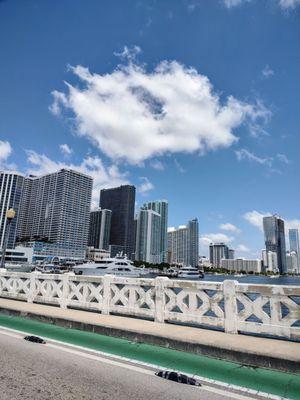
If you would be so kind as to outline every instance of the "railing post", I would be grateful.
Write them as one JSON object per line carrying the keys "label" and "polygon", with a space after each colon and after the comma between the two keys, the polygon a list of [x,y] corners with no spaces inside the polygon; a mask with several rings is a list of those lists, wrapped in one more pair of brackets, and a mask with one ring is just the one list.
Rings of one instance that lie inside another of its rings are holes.
{"label": "railing post", "polygon": [[62,297],[60,302],[60,306],[61,308],[66,309],[68,305],[69,286],[69,275],[67,274],[63,274],[62,279]]}
{"label": "railing post", "polygon": [[36,287],[36,274],[34,273],[30,273],[30,283],[28,296],[27,301],[29,303],[33,303],[35,297]]}
{"label": "railing post", "polygon": [[164,295],[165,283],[169,281],[170,280],[166,277],[156,277],[155,280],[155,311],[154,316],[155,322],[162,323],[164,323],[164,315],[165,299]]}
{"label": "railing post", "polygon": [[110,311],[111,290],[111,284],[113,277],[114,276],[107,274],[109,275],[104,275],[103,280],[103,297],[102,310],[102,314],[107,315],[109,315]]}
{"label": "railing post", "polygon": [[238,281],[232,280],[224,280],[223,285],[224,305],[225,327],[225,332],[227,333],[234,334],[238,333],[237,318],[237,314],[238,312],[237,307],[236,290],[236,286],[238,283]]}

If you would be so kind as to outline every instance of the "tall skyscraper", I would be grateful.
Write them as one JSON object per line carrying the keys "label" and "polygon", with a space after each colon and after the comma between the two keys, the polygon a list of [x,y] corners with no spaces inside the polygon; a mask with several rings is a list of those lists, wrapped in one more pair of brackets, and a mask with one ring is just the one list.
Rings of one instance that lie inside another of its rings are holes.
{"label": "tall skyscraper", "polygon": [[178,264],[185,266],[190,265],[194,267],[197,267],[199,263],[199,235],[198,220],[194,219],[189,221],[187,225],[183,225],[178,227],[177,229],[173,228],[168,228],[168,246],[169,260],[171,263]]}
{"label": "tall skyscraper", "polygon": [[134,186],[128,185],[124,185],[119,187],[108,189],[104,189],[100,191],[100,200],[99,204],[102,209],[108,209],[112,211],[111,226],[110,236],[111,254],[113,257],[117,252],[122,251],[127,254],[128,258],[133,258],[134,250],[134,220],[135,194],[136,190]]}
{"label": "tall skyscraper", "polygon": [[[8,229],[8,238],[7,247],[11,249],[15,246],[16,237],[17,223],[19,219],[20,209],[20,204],[21,198],[24,182],[24,178],[21,174],[6,172],[1,172],[0,175],[0,248],[2,248],[4,243],[5,233],[6,229]],[[6,213],[10,208],[14,209],[16,213],[15,217],[7,228],[7,224]]]}
{"label": "tall skyscraper", "polygon": [[192,266],[193,267],[198,267],[199,261],[199,226],[198,219],[196,218],[194,219],[189,221],[188,224],[188,247],[189,245],[188,253],[188,257],[189,259],[188,264]]}
{"label": "tall skyscraper", "polygon": [[209,247],[210,262],[213,266],[217,267],[221,267],[221,260],[224,259],[229,259],[229,249],[227,245],[223,243],[211,243]]}
{"label": "tall skyscraper", "polygon": [[289,237],[290,249],[291,253],[293,251],[299,254],[299,234],[298,229],[289,229]]}
{"label": "tall skyscraper", "polygon": [[186,225],[181,225],[177,229],[173,228],[168,228],[168,248],[171,254],[171,263],[187,266],[189,264],[188,247],[188,229]]}
{"label": "tall skyscraper", "polygon": [[291,252],[287,252],[286,257],[287,266],[287,270],[289,274],[297,274],[298,272],[298,256],[296,252],[294,251],[289,251]]}
{"label": "tall skyscraper", "polygon": [[294,253],[296,254],[297,264],[297,270],[299,274],[300,272],[300,258],[299,239],[299,233],[298,229],[289,229],[289,237],[290,249],[290,253]]}
{"label": "tall skyscraper", "polygon": [[160,263],[161,259],[161,221],[162,219],[160,214],[150,209],[141,209],[138,215],[137,223],[136,238],[136,247],[135,256],[136,260],[148,262],[154,264]]}
{"label": "tall skyscraper", "polygon": [[265,244],[267,252],[271,251],[276,253],[277,259],[277,263],[280,274],[287,274],[286,250],[285,239],[285,235],[284,220],[275,215],[273,216],[268,216],[263,218],[263,226],[265,238]]}
{"label": "tall skyscraper", "polygon": [[160,200],[156,201],[150,202],[144,204],[143,208],[146,209],[150,209],[160,214],[161,218],[160,239],[160,262],[163,263],[167,262],[167,240],[168,218],[168,202],[165,200]]}
{"label": "tall skyscraper", "polygon": [[111,223],[111,218],[112,214],[111,210],[103,209],[99,209],[94,211],[91,211],[90,215],[89,236],[88,242],[88,246],[94,247],[96,249],[109,250],[109,243]]}
{"label": "tall skyscraper", "polygon": [[71,251],[73,249],[80,250],[84,256],[88,240],[89,222],[92,186],[93,180],[89,176],[70,169],[63,169],[57,172],[48,174],[38,177],[29,176],[25,178],[22,196],[18,223],[17,234],[19,241],[39,241],[60,244]]}

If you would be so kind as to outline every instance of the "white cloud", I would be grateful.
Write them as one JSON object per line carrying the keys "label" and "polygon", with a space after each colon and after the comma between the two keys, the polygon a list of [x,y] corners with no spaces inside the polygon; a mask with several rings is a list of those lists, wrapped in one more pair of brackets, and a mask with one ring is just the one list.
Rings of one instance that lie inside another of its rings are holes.
{"label": "white cloud", "polygon": [[298,229],[300,232],[300,220],[298,219],[294,219],[292,220],[285,220],[285,226],[286,234],[288,234],[288,230],[291,229]]}
{"label": "white cloud", "polygon": [[233,241],[234,239],[234,237],[226,235],[227,234],[221,233],[209,233],[201,236],[200,237],[200,243],[209,245],[211,243],[225,243],[227,244]]}
{"label": "white cloud", "polygon": [[13,150],[11,145],[10,142],[0,140],[0,169],[13,172],[17,172],[17,167],[15,163],[11,163],[9,162],[9,158],[11,155]]}
{"label": "white cloud", "polygon": [[177,169],[180,173],[183,173],[187,171],[185,169],[177,159],[174,159],[174,163]]}
{"label": "white cloud", "polygon": [[70,148],[68,144],[61,144],[59,145],[60,151],[61,151],[63,155],[68,156],[72,154],[73,152],[72,148]]}
{"label": "white cloud", "polygon": [[[278,4],[283,10],[287,10],[296,8],[300,3],[300,0],[277,0]],[[224,5],[228,8],[231,8],[251,1],[253,0],[223,0]]]}
{"label": "white cloud", "polygon": [[[123,50],[120,52],[114,52],[114,55],[123,59],[131,61],[131,62],[136,60],[137,55],[141,53],[141,49],[140,47],[135,45],[136,46],[130,47],[124,46]],[[150,17],[151,23],[150,23],[151,25],[152,21]]]}
{"label": "white cloud", "polygon": [[278,154],[277,155],[278,160],[286,164],[290,164],[291,161],[288,158],[285,154],[280,154],[282,153]]}
{"label": "white cloud", "polygon": [[0,162],[1,164],[6,161],[7,161],[8,157],[10,156],[12,152],[12,148],[9,142],[8,141],[4,141],[0,140]]}
{"label": "white cloud", "polygon": [[61,162],[57,162],[52,160],[43,154],[39,154],[31,150],[27,150],[27,160],[29,164],[27,170],[27,174],[40,175],[57,171],[63,168],[69,168],[87,174],[93,178],[93,194],[92,198],[93,206],[98,205],[99,199],[99,193],[100,189],[105,188],[113,187],[128,183],[126,173],[121,173],[115,165],[111,165],[108,167],[104,167],[102,160],[98,157],[87,156],[80,164],[68,164]]}
{"label": "white cloud", "polygon": [[143,195],[148,193],[149,191],[154,189],[154,185],[151,183],[147,177],[140,177],[141,183],[138,187],[137,190],[139,193],[143,194]]}
{"label": "white cloud", "polygon": [[268,212],[261,212],[254,210],[249,212],[248,212],[243,215],[244,219],[254,226],[258,227],[262,232],[263,229],[263,217],[272,215]]}
{"label": "white cloud", "polygon": [[245,159],[251,161],[258,163],[262,165],[265,165],[269,167],[272,167],[273,158],[269,157],[262,158],[257,156],[253,153],[245,149],[241,149],[236,151],[235,151],[237,158],[240,161]]}
{"label": "white cloud", "polygon": [[247,1],[250,1],[248,0],[223,0],[225,5],[227,8],[231,8],[239,5]]}
{"label": "white cloud", "polygon": [[300,5],[300,0],[279,0],[279,4],[282,9],[284,10],[293,9]]}
{"label": "white cloud", "polygon": [[246,245],[240,244],[236,247],[235,251],[236,250],[237,252],[241,252],[248,253],[250,252],[250,250]]}
{"label": "white cloud", "polygon": [[263,68],[262,73],[262,74],[264,78],[268,78],[274,75],[274,71],[270,68],[268,64]]}
{"label": "white cloud", "polygon": [[150,162],[150,166],[155,169],[161,171],[165,169],[165,167],[163,163],[159,160],[155,160],[155,159]]}
{"label": "white cloud", "polygon": [[199,239],[199,248],[200,254],[204,255],[204,254],[208,255],[209,245],[212,243],[224,243],[228,245],[234,241],[234,237],[226,235],[227,234],[221,233],[206,233],[208,234],[201,235]]}
{"label": "white cloud", "polygon": [[133,164],[138,164],[150,158],[168,153],[189,153],[196,152],[203,154],[209,151],[229,147],[239,139],[234,134],[234,129],[245,123],[255,124],[268,118],[269,112],[261,103],[251,104],[240,101],[230,96],[223,102],[207,77],[199,73],[196,69],[187,67],[175,61],[161,61],[152,72],[147,71],[145,66],[138,65],[126,47],[121,55],[129,60],[128,64],[121,65],[111,73],[103,74],[91,73],[88,69],[81,66],[71,67],[71,71],[79,78],[81,86],[73,86],[67,83],[66,93],[56,91],[52,92],[54,99],[51,109],[54,114],[58,114],[63,110],[71,110],[75,117],[75,123],[78,135],[88,138],[103,152],[114,160],[126,160]]}
{"label": "white cloud", "polygon": [[242,232],[241,231],[239,228],[234,225],[230,223],[224,223],[222,224],[218,227],[222,230],[238,233]]}

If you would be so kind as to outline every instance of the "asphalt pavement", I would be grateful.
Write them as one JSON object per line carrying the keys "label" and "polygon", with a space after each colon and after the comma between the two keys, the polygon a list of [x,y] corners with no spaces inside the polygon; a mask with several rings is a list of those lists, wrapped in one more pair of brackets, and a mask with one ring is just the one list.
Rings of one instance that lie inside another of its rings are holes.
{"label": "asphalt pavement", "polygon": [[139,366],[124,363],[124,367],[119,361],[103,359],[83,350],[79,352],[71,348],[65,348],[59,344],[38,344],[25,341],[21,335],[0,332],[0,393],[1,400],[109,400],[120,400],[137,399],[150,400],[156,399],[169,400],[210,400],[239,399],[248,398],[224,392],[215,393],[213,388],[205,389],[198,387],[189,386],[165,380],[155,376],[152,370],[139,370]]}

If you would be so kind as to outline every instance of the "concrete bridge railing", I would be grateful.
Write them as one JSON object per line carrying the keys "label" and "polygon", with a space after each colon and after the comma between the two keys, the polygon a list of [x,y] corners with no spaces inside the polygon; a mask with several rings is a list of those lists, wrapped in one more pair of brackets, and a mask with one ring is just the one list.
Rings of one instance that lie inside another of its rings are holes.
{"label": "concrete bridge railing", "polygon": [[226,280],[221,283],[198,281],[171,280],[167,278],[144,279],[117,277],[109,275],[101,277],[90,277],[84,276],[39,274],[35,273],[0,272],[0,297],[59,306],[63,308],[77,308],[87,310],[99,311],[103,314],[119,314],[152,319],[157,322],[175,322],[185,324],[192,324],[221,329],[228,333],[234,334],[239,332],[278,336],[294,339],[300,339],[300,287],[294,286],[261,285],[241,284],[232,280]]}

